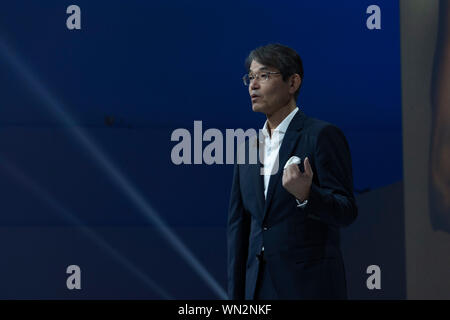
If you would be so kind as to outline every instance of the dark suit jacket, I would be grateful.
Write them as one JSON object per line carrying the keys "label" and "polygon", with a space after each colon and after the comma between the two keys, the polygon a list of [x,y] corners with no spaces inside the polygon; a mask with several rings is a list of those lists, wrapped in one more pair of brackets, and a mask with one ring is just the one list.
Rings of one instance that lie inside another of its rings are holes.
{"label": "dark suit jacket", "polygon": [[[340,249],[340,241],[339,228],[350,224],[356,219],[357,211],[353,191],[353,183],[350,150],[344,135],[338,128],[326,122],[308,117],[299,110],[292,120],[286,132],[279,151],[279,170],[270,178],[266,201],[263,192],[264,177],[260,173],[261,163],[253,164],[235,164],[228,217],[228,293],[230,299],[254,299],[259,263],[257,256],[263,247],[268,270],[279,298],[284,299],[347,299],[347,294],[344,265]],[[294,197],[282,185],[283,168],[288,159],[294,155],[300,157],[302,161],[300,168],[303,172],[303,159],[308,156],[314,175],[307,205],[303,208],[298,208]],[[246,150],[253,147],[260,147],[256,137],[245,142]]]}

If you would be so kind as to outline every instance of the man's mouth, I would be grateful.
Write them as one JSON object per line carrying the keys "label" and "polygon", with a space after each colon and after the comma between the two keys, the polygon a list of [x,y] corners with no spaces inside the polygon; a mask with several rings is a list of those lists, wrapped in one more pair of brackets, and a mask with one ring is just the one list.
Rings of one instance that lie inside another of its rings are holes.
{"label": "man's mouth", "polygon": [[259,95],[253,94],[251,96],[252,101],[253,101],[260,97]]}

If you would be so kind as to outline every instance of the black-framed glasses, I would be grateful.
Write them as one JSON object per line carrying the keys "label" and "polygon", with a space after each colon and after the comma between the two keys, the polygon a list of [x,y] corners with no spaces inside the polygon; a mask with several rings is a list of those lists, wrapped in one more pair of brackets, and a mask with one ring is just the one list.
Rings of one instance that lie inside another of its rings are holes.
{"label": "black-framed glasses", "polygon": [[281,74],[281,72],[272,72],[268,71],[266,72],[265,72],[245,74],[242,78],[244,85],[247,86],[256,79],[262,82],[266,81],[270,79],[270,75],[277,74]]}

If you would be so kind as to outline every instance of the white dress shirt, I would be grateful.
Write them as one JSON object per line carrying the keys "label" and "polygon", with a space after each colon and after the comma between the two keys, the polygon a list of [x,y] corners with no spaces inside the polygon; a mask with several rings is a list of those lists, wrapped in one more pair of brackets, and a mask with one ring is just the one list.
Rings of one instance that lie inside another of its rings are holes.
{"label": "white dress shirt", "polygon": [[[262,130],[264,138],[263,142],[264,154],[263,162],[264,166],[264,195],[267,199],[267,193],[270,177],[278,172],[278,170],[283,170],[284,164],[276,163],[278,156],[280,147],[288,127],[291,121],[299,109],[296,107],[276,128],[272,130],[272,137],[269,135],[267,119]],[[307,200],[301,203],[296,198],[298,207],[302,207],[307,204]]]}
{"label": "white dress shirt", "polygon": [[[264,125],[262,131],[264,138],[262,142],[264,150],[263,158],[264,170],[264,195],[267,199],[267,194],[270,177],[278,172],[278,170],[283,170],[284,164],[276,163],[278,158],[279,150],[288,127],[292,119],[298,111],[298,107],[296,107],[276,128],[272,130],[272,138],[269,134],[267,120]],[[303,207],[307,204],[307,200],[301,203],[297,198],[297,207]],[[264,246],[262,246],[261,251],[264,252]]]}

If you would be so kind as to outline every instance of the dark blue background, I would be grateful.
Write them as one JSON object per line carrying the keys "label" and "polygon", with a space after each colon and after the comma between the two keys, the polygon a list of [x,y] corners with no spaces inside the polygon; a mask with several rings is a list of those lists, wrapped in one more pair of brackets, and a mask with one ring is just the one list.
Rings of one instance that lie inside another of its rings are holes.
{"label": "dark blue background", "polygon": [[[3,227],[32,227],[85,225],[90,227],[119,226],[152,226],[152,221],[143,216],[96,159],[73,135],[75,130],[82,130],[141,194],[169,226],[225,230],[232,165],[173,165],[169,155],[175,143],[170,141],[172,130],[182,127],[193,132],[193,120],[203,120],[203,131],[210,128],[262,128],[264,115],[252,113],[248,92],[241,82],[246,55],[255,47],[272,42],[282,43],[296,49],[303,59],[305,75],[298,106],[308,115],[332,122],[341,128],[347,136],[352,153],[355,188],[357,192],[382,187],[402,180],[401,107],[399,9],[397,1],[377,0],[382,10],[382,30],[368,30],[366,9],[373,1],[169,1],[18,1],[2,3],[0,14],[0,157],[38,184],[38,189],[50,195],[76,219],[70,218],[42,199],[42,194],[28,187],[4,165],[0,173],[1,214],[0,223]],[[216,259],[205,258],[204,264],[213,264],[220,282],[224,285],[225,236],[216,239],[220,254]],[[66,7],[75,3],[81,8],[82,30],[72,32],[66,28]],[[7,55],[11,55],[46,88],[37,92]],[[45,91],[59,101],[58,107],[73,119],[71,123],[54,113],[43,96]],[[204,291],[191,289],[194,297],[205,297]],[[114,117],[114,125],[105,125],[105,116]],[[197,255],[204,254],[195,239],[195,250]],[[25,287],[19,297],[33,295]],[[48,246],[43,242],[39,250],[47,253]],[[98,289],[100,296],[109,290]],[[122,290],[116,296],[127,295]]]}

